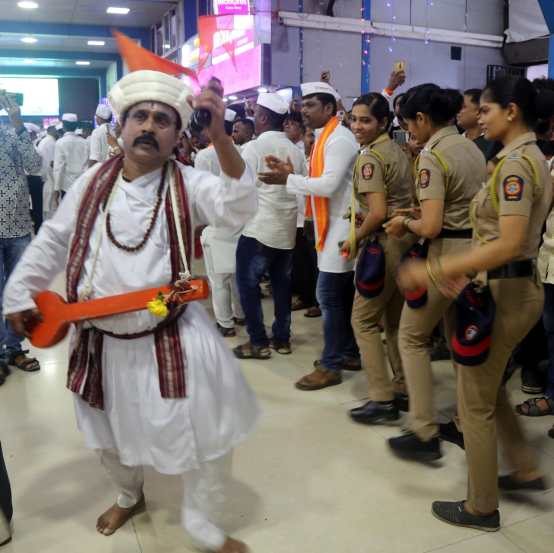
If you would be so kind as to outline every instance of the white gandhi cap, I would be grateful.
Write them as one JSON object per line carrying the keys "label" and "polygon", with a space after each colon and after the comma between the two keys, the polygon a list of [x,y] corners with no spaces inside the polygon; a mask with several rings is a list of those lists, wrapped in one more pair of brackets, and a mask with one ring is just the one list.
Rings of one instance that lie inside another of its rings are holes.
{"label": "white gandhi cap", "polygon": [[66,113],[62,115],[62,121],[69,122],[78,122],[78,117],[76,114],[72,113]]}
{"label": "white gandhi cap", "polygon": [[282,115],[288,113],[289,109],[287,102],[278,94],[274,93],[260,93],[257,100],[257,105],[261,106],[277,114]]}
{"label": "white gandhi cap", "polygon": [[332,95],[335,99],[337,101],[341,100],[341,97],[335,89],[327,83],[323,82],[310,82],[301,84],[302,97],[309,96],[315,94],[325,94]]}
{"label": "white gandhi cap", "polygon": [[96,111],[95,115],[101,118],[101,119],[108,120],[108,121],[112,119],[112,112],[109,106],[105,104],[99,104],[96,110]]}

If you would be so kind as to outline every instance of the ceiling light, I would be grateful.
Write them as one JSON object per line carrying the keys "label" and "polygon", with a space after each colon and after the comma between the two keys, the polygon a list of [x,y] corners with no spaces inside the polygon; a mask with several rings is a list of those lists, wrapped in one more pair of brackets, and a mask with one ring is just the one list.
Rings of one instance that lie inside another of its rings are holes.
{"label": "ceiling light", "polygon": [[38,41],[36,38],[32,37],[24,37],[20,39],[22,40],[21,41],[28,44],[33,44],[37,42]]}
{"label": "ceiling light", "polygon": [[165,44],[163,45],[164,49],[169,49],[171,48],[171,44],[167,43],[163,43]]}
{"label": "ceiling light", "polygon": [[108,7],[106,11],[106,13],[111,14],[115,14],[126,15],[130,12],[130,8],[124,7]]}
{"label": "ceiling light", "polygon": [[17,4],[19,8],[24,9],[29,9],[29,10],[33,9],[37,9],[39,6],[36,2],[32,1],[21,1]]}
{"label": "ceiling light", "polygon": [[32,59],[25,59],[23,60],[25,64],[32,64],[36,61]]}
{"label": "ceiling light", "polygon": [[105,46],[105,41],[97,40],[90,40],[86,43],[90,46]]}
{"label": "ceiling light", "polygon": [[238,97],[235,95],[231,95],[227,98],[229,98],[229,100],[234,101],[238,100]]}
{"label": "ceiling light", "polygon": [[75,63],[76,65],[85,66],[89,66],[91,62],[89,61],[76,61]]}

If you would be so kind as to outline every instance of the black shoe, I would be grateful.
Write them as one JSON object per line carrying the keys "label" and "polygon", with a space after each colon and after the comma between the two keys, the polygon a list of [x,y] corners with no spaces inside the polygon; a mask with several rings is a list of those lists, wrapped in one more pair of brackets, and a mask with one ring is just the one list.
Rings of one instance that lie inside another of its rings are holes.
{"label": "black shoe", "polygon": [[400,436],[388,439],[389,445],[393,452],[403,459],[425,462],[437,460],[442,457],[440,442],[437,436],[426,442],[418,438],[416,434],[412,432],[407,432]]}
{"label": "black shoe", "polygon": [[541,477],[530,481],[525,481],[517,480],[514,476],[509,474],[509,475],[500,476],[498,479],[498,488],[504,491],[545,491],[550,488],[545,479]]}
{"label": "black shoe", "polygon": [[521,389],[524,393],[531,394],[535,395],[544,393],[545,380],[543,374],[537,370],[521,370]]}
{"label": "black shoe", "polygon": [[406,394],[396,393],[395,392],[394,403],[399,411],[408,412],[409,412],[409,396]]}
{"label": "black shoe", "polygon": [[246,319],[244,318],[238,318],[234,317],[233,320],[236,326],[245,326],[246,324]]}
{"label": "black shoe", "polygon": [[547,434],[549,437],[554,439],[554,426],[548,430]]}
{"label": "black shoe", "polygon": [[464,501],[453,502],[439,501],[435,501],[432,505],[432,514],[438,519],[449,524],[491,532],[500,530],[500,520],[499,511],[495,510],[491,515],[474,515],[466,511],[464,507]]}
{"label": "black shoe", "polygon": [[364,424],[375,424],[381,422],[398,420],[400,416],[397,408],[393,402],[383,402],[369,401],[362,406],[350,410],[350,417],[356,422]]}
{"label": "black shoe", "polygon": [[456,425],[453,421],[447,423],[439,424],[439,437],[443,440],[452,443],[456,445],[462,449],[465,449],[464,438],[463,433],[459,431]]}
{"label": "black shoe", "polygon": [[234,328],[235,327],[227,328],[222,326],[217,323],[217,328],[221,335],[226,338],[229,337],[234,337],[236,336],[236,332]]}

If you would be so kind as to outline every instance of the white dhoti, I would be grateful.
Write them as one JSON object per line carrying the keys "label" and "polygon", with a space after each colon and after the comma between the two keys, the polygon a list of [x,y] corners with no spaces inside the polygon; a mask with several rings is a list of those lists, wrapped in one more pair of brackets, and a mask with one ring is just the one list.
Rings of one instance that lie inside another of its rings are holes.
{"label": "white dhoti", "polygon": [[208,225],[203,231],[201,237],[201,242],[203,250],[206,271],[210,284],[212,296],[212,304],[215,317],[219,325],[225,328],[234,328],[234,319],[244,319],[244,312],[241,305],[236,278],[236,250],[238,237],[230,236],[225,239],[220,238],[221,232]]}
{"label": "white dhoti", "polygon": [[[225,533],[217,525],[216,520],[221,514],[221,509],[225,500],[225,481],[229,475],[231,467],[231,453],[229,455],[210,462],[202,463],[198,469],[189,471],[183,475],[184,488],[181,518],[183,526],[196,546],[216,551],[222,547],[226,539]],[[99,451],[101,462],[109,474],[118,492],[117,502],[118,506],[127,509],[132,507],[138,503],[143,495],[144,476],[142,467],[130,467],[122,464],[117,450],[113,449]]]}

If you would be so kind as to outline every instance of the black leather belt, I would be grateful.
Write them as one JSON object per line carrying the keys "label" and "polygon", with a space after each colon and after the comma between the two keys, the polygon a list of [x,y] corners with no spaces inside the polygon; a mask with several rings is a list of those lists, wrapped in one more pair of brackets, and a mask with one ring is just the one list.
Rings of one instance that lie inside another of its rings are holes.
{"label": "black leather belt", "polygon": [[446,239],[472,239],[472,229],[463,229],[459,230],[447,229],[443,228],[437,238]]}
{"label": "black leather belt", "polygon": [[526,277],[533,276],[535,271],[533,260],[523,260],[521,261],[516,261],[508,263],[488,272],[488,280],[497,279],[502,279]]}

